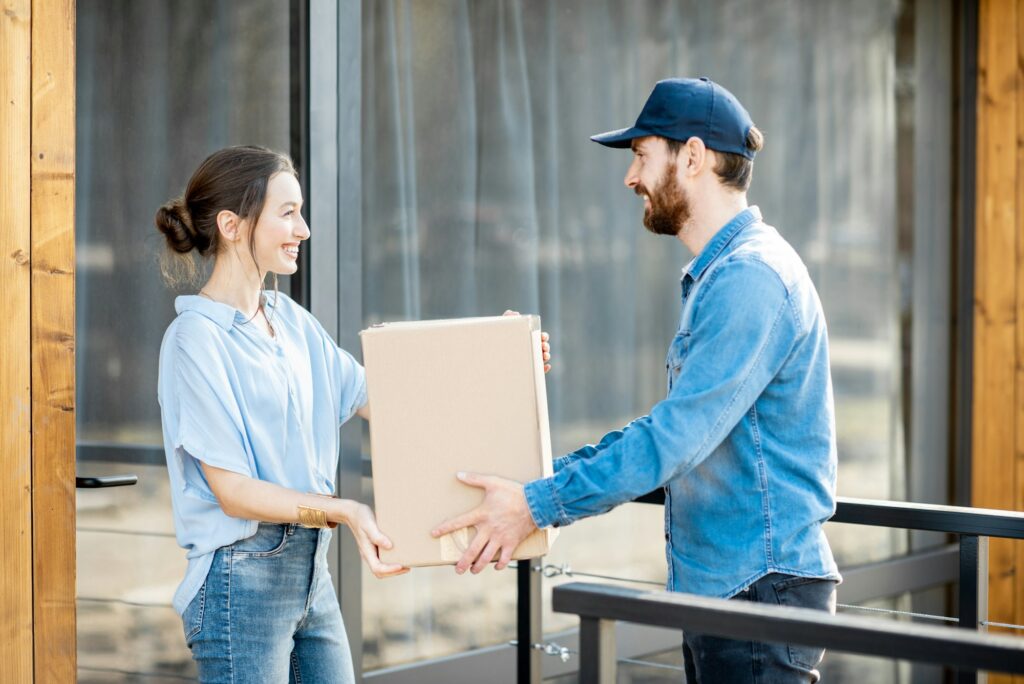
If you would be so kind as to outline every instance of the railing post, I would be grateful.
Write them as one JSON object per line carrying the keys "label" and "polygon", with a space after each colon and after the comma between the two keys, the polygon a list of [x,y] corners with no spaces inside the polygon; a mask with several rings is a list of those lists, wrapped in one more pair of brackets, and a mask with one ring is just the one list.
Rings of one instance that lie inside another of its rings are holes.
{"label": "railing post", "polygon": [[615,622],[592,617],[580,616],[580,684],[615,684],[617,679],[616,666]]}
{"label": "railing post", "polygon": [[[989,538],[963,534],[960,537],[960,565],[958,594],[959,614],[959,628],[976,631],[981,627],[981,623],[987,619],[988,593],[988,578]],[[960,670],[957,674],[957,684],[983,684],[987,679],[986,674]]]}
{"label": "railing post", "polygon": [[517,643],[516,652],[518,684],[540,684],[542,672],[541,652],[533,646],[542,641],[541,573],[533,570],[535,566],[541,566],[541,559],[524,559],[517,562]]}

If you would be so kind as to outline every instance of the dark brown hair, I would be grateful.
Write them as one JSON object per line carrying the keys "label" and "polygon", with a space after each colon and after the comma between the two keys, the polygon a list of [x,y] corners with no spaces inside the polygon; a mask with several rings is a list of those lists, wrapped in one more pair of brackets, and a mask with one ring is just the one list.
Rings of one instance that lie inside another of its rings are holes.
{"label": "dark brown hair", "polygon": [[[217,218],[219,211],[230,210],[254,227],[263,208],[269,179],[279,172],[287,172],[297,176],[293,163],[287,155],[256,146],[236,146],[222,149],[208,156],[193,174],[183,195],[168,202],[158,209],[155,219],[156,228],[166,238],[167,248],[161,265],[165,278],[172,284],[195,281],[197,272],[194,252],[202,258],[215,257],[221,247]],[[250,230],[249,247],[255,262],[254,231]]]}
{"label": "dark brown hair", "polygon": [[[744,192],[748,191],[752,178],[753,160],[739,154],[716,151],[717,159],[714,171],[723,185]],[[748,150],[752,152],[759,152],[764,146],[764,137],[761,131],[755,126],[751,126],[747,134],[745,143]],[[678,154],[684,142],[671,139],[666,139],[669,151],[673,154]]]}

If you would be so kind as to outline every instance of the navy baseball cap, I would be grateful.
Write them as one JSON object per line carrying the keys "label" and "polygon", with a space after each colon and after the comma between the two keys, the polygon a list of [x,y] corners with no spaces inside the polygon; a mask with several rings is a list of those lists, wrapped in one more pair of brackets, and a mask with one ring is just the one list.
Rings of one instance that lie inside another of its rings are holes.
{"label": "navy baseball cap", "polygon": [[591,140],[612,148],[629,148],[633,139],[646,136],[658,136],[683,142],[696,135],[709,149],[741,155],[752,160],[755,152],[746,147],[747,135],[753,123],[748,113],[732,93],[707,78],[691,79],[674,78],[662,80],[657,83],[633,126],[592,136]]}

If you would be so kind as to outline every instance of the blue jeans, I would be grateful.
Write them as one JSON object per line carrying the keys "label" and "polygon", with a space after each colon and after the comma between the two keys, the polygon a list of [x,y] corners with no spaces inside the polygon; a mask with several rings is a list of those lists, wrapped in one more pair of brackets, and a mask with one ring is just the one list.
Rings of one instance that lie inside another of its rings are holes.
{"label": "blue jeans", "polygon": [[[687,684],[770,684],[818,682],[820,675],[816,668],[824,654],[824,649],[795,645],[738,641],[696,634],[685,634],[683,649]],[[773,573],[762,578],[732,599],[816,609],[835,613],[835,581],[802,577]]]}
{"label": "blue jeans", "polygon": [[197,664],[201,683],[327,683],[348,684],[355,681],[347,636],[325,557],[332,532],[290,525],[261,523],[253,536],[217,550],[208,577],[182,616],[186,641]]}

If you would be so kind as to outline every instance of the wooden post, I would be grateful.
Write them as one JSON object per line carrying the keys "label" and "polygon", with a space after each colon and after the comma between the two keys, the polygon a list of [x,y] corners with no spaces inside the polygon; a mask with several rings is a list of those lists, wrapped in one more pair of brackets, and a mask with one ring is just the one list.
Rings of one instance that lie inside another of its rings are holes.
{"label": "wooden post", "polygon": [[31,268],[33,568],[35,678],[37,682],[74,682],[76,675],[75,564],[75,327],[74,302],[75,96],[75,0],[32,0],[32,134],[31,157],[32,264]]}
{"label": "wooden post", "polygon": [[[982,0],[979,7],[975,267],[972,458],[972,506],[1024,511],[1024,353],[1024,255],[1021,234],[1021,218],[1024,109],[1020,61],[1024,50],[1024,19],[1019,0]],[[1024,622],[1024,575],[1021,571],[1024,553],[1019,542],[991,539],[989,582],[989,616],[992,621],[1015,623]],[[1008,675],[991,676],[992,683],[1013,681]]]}
{"label": "wooden post", "polygon": [[4,0],[0,14],[0,167],[4,171],[0,189],[0,311],[5,319],[0,327],[0,500],[0,656],[5,680],[18,684],[32,681],[33,661],[32,635],[33,619],[32,591],[31,404],[30,263],[31,249],[30,216],[31,65],[31,0]]}

